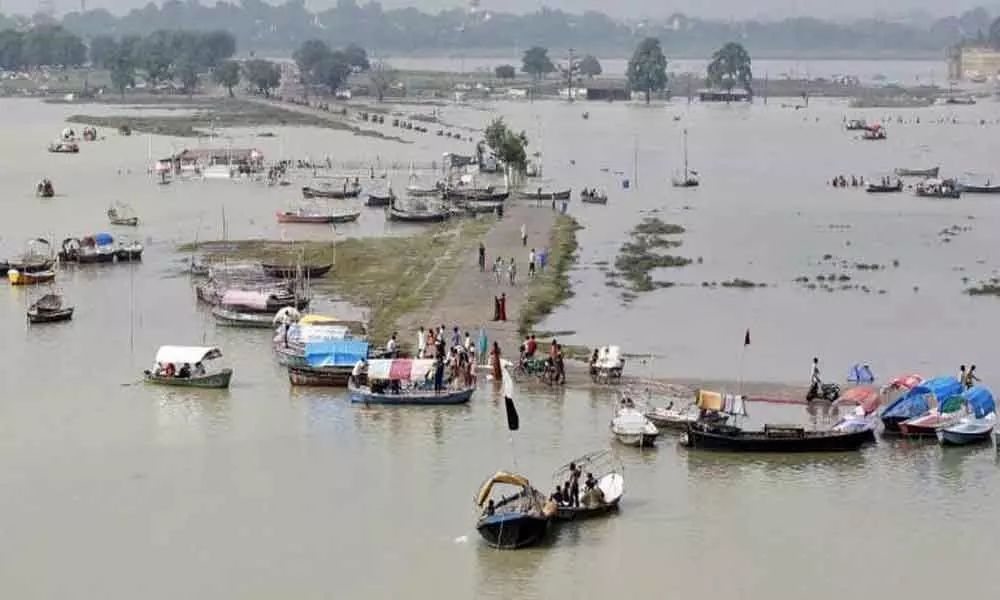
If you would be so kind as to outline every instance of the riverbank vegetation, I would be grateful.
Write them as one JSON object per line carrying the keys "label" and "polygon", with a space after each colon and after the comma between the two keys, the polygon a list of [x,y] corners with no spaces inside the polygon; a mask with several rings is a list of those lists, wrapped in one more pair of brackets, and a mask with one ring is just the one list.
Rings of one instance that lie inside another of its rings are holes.
{"label": "riverbank vegetation", "polygon": [[576,260],[577,245],[576,232],[583,227],[573,218],[567,215],[558,215],[551,231],[550,248],[547,267],[530,282],[524,304],[520,311],[518,321],[518,332],[522,336],[530,333],[535,325],[559,306],[569,300],[573,295],[569,278],[569,272]]}
{"label": "riverbank vegetation", "polygon": [[384,343],[395,330],[403,317],[431,308],[449,286],[457,268],[459,258],[473,254],[477,243],[494,223],[490,218],[464,220],[457,224],[448,224],[410,236],[390,236],[374,238],[351,238],[335,242],[286,242],[263,240],[219,241],[183,245],[178,250],[182,252],[201,251],[211,263],[226,260],[232,262],[265,262],[279,264],[334,264],[326,278],[310,281],[314,291],[333,295],[367,311],[370,337],[375,343]]}

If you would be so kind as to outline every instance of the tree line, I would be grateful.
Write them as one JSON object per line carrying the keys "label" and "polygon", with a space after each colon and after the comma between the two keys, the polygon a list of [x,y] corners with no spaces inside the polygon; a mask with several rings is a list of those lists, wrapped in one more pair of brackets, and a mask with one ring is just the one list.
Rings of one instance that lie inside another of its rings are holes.
{"label": "tree line", "polygon": [[[660,40],[653,37],[646,37],[637,45],[627,65],[626,76],[630,89],[644,94],[646,103],[650,102],[652,94],[666,89],[668,81],[667,67],[668,62]],[[730,91],[737,87],[752,95],[752,58],[742,43],[728,42],[713,53],[706,71],[706,82],[709,86]],[[555,64],[549,56],[547,47],[534,46],[525,50],[522,60],[521,71],[529,75],[536,81],[558,71],[568,86],[572,86],[578,77],[593,77],[601,74],[602,70],[599,60],[588,54],[579,59],[570,58],[563,64]],[[516,71],[513,65],[501,65],[495,68],[495,74],[498,79],[514,79]]]}
{"label": "tree line", "polygon": [[271,4],[262,0],[221,1],[208,6],[194,1],[168,0],[161,6],[151,3],[118,17],[103,9],[67,13],[60,21],[65,28],[85,38],[104,34],[147,36],[157,29],[230,30],[241,48],[262,52],[292,52],[304,39],[358,41],[386,52],[518,47],[542,44],[560,48],[587,47],[596,53],[610,54],[628,50],[646,37],[660,38],[664,51],[672,55],[703,56],[734,38],[755,54],[801,55],[807,53],[833,55],[852,53],[856,55],[924,53],[938,53],[981,32],[988,33],[995,22],[988,10],[977,9],[922,25],[871,19],[840,23],[805,17],[773,21],[729,21],[698,19],[679,14],[663,19],[630,24],[594,10],[576,14],[544,8],[525,15],[455,9],[432,14],[412,8],[386,10],[376,1],[360,5],[354,0],[338,0],[332,8],[316,12],[307,10],[304,0],[287,0],[282,4]]}

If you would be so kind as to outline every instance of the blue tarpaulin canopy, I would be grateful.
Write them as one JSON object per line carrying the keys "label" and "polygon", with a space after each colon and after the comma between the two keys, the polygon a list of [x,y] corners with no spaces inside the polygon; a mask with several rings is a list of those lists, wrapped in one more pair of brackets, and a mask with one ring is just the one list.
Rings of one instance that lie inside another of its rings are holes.
{"label": "blue tarpaulin canopy", "polygon": [[355,340],[340,340],[336,341],[308,342],[305,346],[305,355],[308,366],[315,367],[350,366],[367,357],[369,345],[367,341]]}
{"label": "blue tarpaulin canopy", "polygon": [[975,418],[983,418],[995,412],[995,403],[992,394],[987,388],[979,386],[975,386],[965,391],[962,395],[963,400],[967,402]]}
{"label": "blue tarpaulin canopy", "polygon": [[898,417],[913,418],[927,412],[931,407],[931,397],[938,407],[949,399],[962,394],[962,386],[956,377],[947,376],[934,378],[926,381],[910,390],[904,395],[887,407],[882,417]]}
{"label": "blue tarpaulin canopy", "polygon": [[113,243],[113,237],[108,233],[98,233],[93,236],[96,245],[109,245]]}
{"label": "blue tarpaulin canopy", "polygon": [[851,367],[848,377],[848,382],[863,384],[870,384],[875,381],[875,377],[867,364],[861,363],[857,363]]}

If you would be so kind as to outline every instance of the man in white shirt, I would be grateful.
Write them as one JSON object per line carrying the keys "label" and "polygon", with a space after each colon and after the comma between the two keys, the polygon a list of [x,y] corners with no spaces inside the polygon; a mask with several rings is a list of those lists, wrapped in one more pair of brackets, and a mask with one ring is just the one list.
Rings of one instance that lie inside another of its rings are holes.
{"label": "man in white shirt", "polygon": [[417,358],[423,358],[425,352],[427,340],[427,334],[422,326],[418,330],[417,351]]}
{"label": "man in white shirt", "polygon": [[818,397],[821,385],[819,362],[818,358],[814,357],[812,367],[810,379],[810,390],[808,396],[809,398]]}
{"label": "man in white shirt", "polygon": [[390,358],[395,358],[397,350],[396,333],[394,331],[392,335],[386,345],[386,352]]}
{"label": "man in white shirt", "polygon": [[528,273],[529,279],[533,279],[535,275],[536,267],[536,253],[534,248],[532,248],[529,254],[528,263]]}
{"label": "man in white shirt", "polygon": [[355,386],[362,386],[361,377],[365,372],[367,367],[367,361],[363,358],[357,361],[352,370],[351,377],[351,383]]}

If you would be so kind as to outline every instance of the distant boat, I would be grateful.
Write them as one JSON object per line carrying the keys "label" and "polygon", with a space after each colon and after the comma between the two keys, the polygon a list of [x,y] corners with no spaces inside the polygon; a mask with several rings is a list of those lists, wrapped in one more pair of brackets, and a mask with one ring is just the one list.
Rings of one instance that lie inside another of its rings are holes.
{"label": "distant boat", "polygon": [[348,388],[350,399],[353,403],[413,406],[451,405],[468,403],[475,390],[475,386],[458,389],[444,389],[439,391],[433,390],[435,359],[375,359],[368,362],[366,376],[368,385],[349,384]]}
{"label": "distant boat", "polygon": [[50,282],[54,280],[56,275],[55,271],[22,272],[16,269],[10,268],[7,274],[8,280],[11,285],[21,286],[24,285],[32,285]]}
{"label": "distant boat", "polygon": [[672,178],[672,183],[673,187],[686,188],[698,187],[700,183],[699,177],[696,171],[689,170],[688,157],[688,131],[685,127],[683,131],[683,146],[684,164],[683,171],[681,176]]}
{"label": "distant boat", "polygon": [[123,206],[120,212],[117,207],[111,207],[106,211],[110,224],[118,226],[137,226],[139,220],[137,216],[133,214],[130,214],[130,208]]}
{"label": "distant boat", "polygon": [[361,191],[361,187],[344,185],[343,188],[338,189],[329,184],[325,184],[319,187],[306,186],[302,187],[302,196],[307,199],[317,198],[340,199],[354,198],[358,197]]}
{"label": "distant boat", "polygon": [[361,212],[339,213],[326,214],[310,212],[304,210],[290,211],[276,213],[277,223],[323,224],[346,223],[356,221],[360,216]]}
{"label": "distant boat", "polygon": [[898,193],[903,191],[903,185],[902,181],[897,179],[895,183],[891,183],[887,184],[883,183],[874,183],[870,182],[866,184],[865,191],[868,193]]}
{"label": "distant boat", "polygon": [[518,192],[518,196],[520,199],[541,201],[560,200],[570,200],[573,191],[569,189],[558,191],[551,191],[545,192],[540,187],[537,191],[531,192]]}
{"label": "distant boat", "polygon": [[242,312],[217,306],[212,308],[211,313],[219,325],[243,328],[262,328],[271,329],[273,326],[272,319],[272,315],[265,313],[258,313]]}
{"label": "distant boat", "polygon": [[580,482],[579,497],[575,503],[566,498],[557,505],[556,520],[561,521],[582,520],[607,515],[617,510],[624,493],[624,467],[610,450],[602,450],[584,455],[559,468],[553,475],[553,488],[562,488],[571,475],[571,467],[593,476],[593,489],[587,489],[584,480]]}
{"label": "distant boat", "polygon": [[[158,368],[156,372],[148,370],[144,371],[145,382],[156,384],[180,387],[217,389],[225,389],[229,387],[233,371],[229,367],[213,373],[199,375],[194,373],[193,369],[196,365],[220,358],[222,354],[220,348],[214,347],[162,346],[158,349],[155,359]],[[185,376],[180,376],[180,370],[186,365],[193,371]],[[167,365],[173,365],[173,374],[167,375]]]}
{"label": "distant boat", "polygon": [[46,294],[30,306],[27,312],[27,316],[29,323],[34,324],[51,323],[71,320],[74,312],[74,307],[64,306],[61,296],[54,294]]}
{"label": "distant boat", "polygon": [[894,171],[895,175],[902,177],[910,177],[937,178],[940,171],[940,166],[930,168],[922,169],[896,168]]}
{"label": "distant boat", "polygon": [[610,424],[610,429],[615,438],[623,445],[637,447],[648,447],[653,446],[660,433],[656,427],[640,410],[628,404],[627,398],[625,403],[619,408]]}
{"label": "distant boat", "polygon": [[452,214],[447,210],[429,211],[408,211],[399,209],[391,206],[386,212],[386,216],[389,221],[407,222],[414,223],[425,223],[442,222],[448,220]]}
{"label": "distant boat", "polygon": [[962,193],[962,188],[953,179],[928,179],[917,184],[914,188],[914,194],[920,197],[924,197],[950,199],[957,199],[961,197]]}
{"label": "distant boat", "polygon": [[608,201],[608,197],[606,193],[593,190],[585,190],[581,191],[580,198],[581,202],[585,203],[605,205]]}
{"label": "distant boat", "polygon": [[317,265],[282,265],[270,263],[262,263],[261,266],[265,274],[271,277],[285,279],[290,279],[299,276],[310,279],[315,278],[321,278],[327,275],[333,267],[332,263]]}
{"label": "distant boat", "polygon": [[390,189],[387,195],[369,194],[367,199],[365,205],[369,207],[387,207],[392,205],[396,199],[395,195]]}

